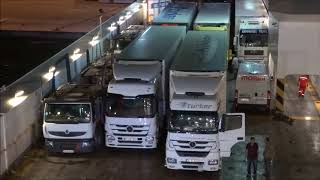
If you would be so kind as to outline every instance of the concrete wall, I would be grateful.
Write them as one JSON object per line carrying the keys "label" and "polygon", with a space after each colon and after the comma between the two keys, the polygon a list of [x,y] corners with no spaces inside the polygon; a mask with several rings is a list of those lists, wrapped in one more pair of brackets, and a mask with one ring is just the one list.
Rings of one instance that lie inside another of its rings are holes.
{"label": "concrete wall", "polygon": [[39,127],[40,112],[40,108],[41,104],[39,103],[41,99],[41,94],[38,90],[31,95],[21,104],[2,116],[1,127],[1,150],[0,155],[1,163],[0,174],[3,174],[6,168],[7,169],[30,145],[37,139],[34,137],[39,136]]}
{"label": "concrete wall", "polygon": [[318,97],[320,97],[320,76],[319,75],[317,76],[312,75],[311,77],[310,75],[310,80],[312,84],[312,85],[315,89],[317,93]]}

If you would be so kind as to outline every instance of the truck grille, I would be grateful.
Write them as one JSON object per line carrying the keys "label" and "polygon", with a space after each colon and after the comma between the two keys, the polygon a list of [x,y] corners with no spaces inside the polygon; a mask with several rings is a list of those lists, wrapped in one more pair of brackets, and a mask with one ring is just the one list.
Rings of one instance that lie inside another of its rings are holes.
{"label": "truck grille", "polygon": [[213,141],[193,141],[179,140],[175,140],[173,141],[172,142],[174,147],[177,153],[180,157],[206,157],[209,153],[212,148],[215,148],[215,142]]}
{"label": "truck grille", "polygon": [[48,133],[55,136],[68,137],[72,137],[81,136],[87,133],[85,132],[77,132],[61,131],[49,131]]}
{"label": "truck grille", "polygon": [[179,156],[182,157],[206,157],[209,153],[210,152],[205,152],[189,151],[176,151]]}
{"label": "truck grille", "polygon": [[147,136],[149,129],[149,125],[119,125],[111,124],[111,128],[113,133],[114,134],[118,136]]}

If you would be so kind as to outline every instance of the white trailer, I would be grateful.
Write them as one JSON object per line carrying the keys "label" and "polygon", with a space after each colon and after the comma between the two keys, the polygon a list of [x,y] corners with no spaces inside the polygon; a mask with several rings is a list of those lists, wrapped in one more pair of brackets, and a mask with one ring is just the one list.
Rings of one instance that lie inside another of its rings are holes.
{"label": "white trailer", "polygon": [[267,111],[271,110],[270,109],[271,95],[271,80],[268,71],[267,64],[259,62],[253,61],[247,61],[240,63],[237,77],[236,81],[235,100],[234,98],[235,106],[235,110],[238,110],[239,105],[256,105],[265,106]]}
{"label": "white trailer", "polygon": [[103,102],[104,92],[100,86],[92,85],[64,84],[46,98],[44,100],[43,129],[43,135],[45,139],[45,146],[49,152],[60,153],[79,153],[90,152],[103,143],[103,130],[102,126],[104,119]]}
{"label": "white trailer", "polygon": [[268,39],[269,17],[268,12],[262,0],[237,0],[235,3],[236,8],[235,17],[235,31],[234,46],[237,53],[237,56],[239,60],[255,59],[259,58],[263,60],[267,60],[268,56]]}
{"label": "white trailer", "polygon": [[195,170],[202,171],[217,171],[221,169],[221,157],[230,157],[231,148],[234,144],[245,140],[245,117],[243,113],[226,113],[226,75],[227,63],[226,59],[227,45],[227,31],[189,31],[170,69],[170,108],[171,114],[169,119],[167,139],[166,140],[166,167],[170,169]]}
{"label": "white trailer", "polygon": [[114,77],[108,85],[108,103],[107,107],[105,128],[106,132],[106,144],[108,147],[127,148],[156,148],[159,134],[159,128],[163,125],[163,121],[166,114],[166,103],[168,103],[168,79],[168,71],[176,51],[185,37],[186,31],[186,27],[182,26],[172,26],[168,27],[160,26],[151,26],[137,39],[130,44],[121,54],[113,66],[113,71]]}
{"label": "white trailer", "polygon": [[196,3],[190,2],[177,2],[175,3],[169,3],[166,7],[160,14],[160,15],[155,18],[152,23],[153,25],[172,26],[176,26],[180,25],[185,26],[189,29],[191,28],[193,20],[195,16],[197,9]]}

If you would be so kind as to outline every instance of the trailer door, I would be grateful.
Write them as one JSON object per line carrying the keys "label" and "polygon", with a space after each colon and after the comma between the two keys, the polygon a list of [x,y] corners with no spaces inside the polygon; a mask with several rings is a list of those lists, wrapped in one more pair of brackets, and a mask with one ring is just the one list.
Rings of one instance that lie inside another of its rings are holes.
{"label": "trailer door", "polygon": [[243,113],[225,113],[227,114],[223,114],[223,115],[220,122],[219,139],[220,145],[220,153],[221,157],[230,157],[231,151],[232,146],[239,142],[244,141],[245,141],[245,114]]}

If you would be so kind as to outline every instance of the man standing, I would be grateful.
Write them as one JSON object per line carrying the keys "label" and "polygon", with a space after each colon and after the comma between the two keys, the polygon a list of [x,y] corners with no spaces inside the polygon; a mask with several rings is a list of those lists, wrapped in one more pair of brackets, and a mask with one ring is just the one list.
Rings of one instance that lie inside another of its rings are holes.
{"label": "man standing", "polygon": [[265,142],[265,147],[263,155],[264,155],[264,160],[265,170],[265,174],[263,174],[267,177],[269,177],[271,173],[270,173],[272,165],[272,161],[274,154],[274,150],[269,138],[270,137],[266,137]]}
{"label": "man standing", "polygon": [[251,165],[253,165],[254,172],[253,175],[255,176],[257,172],[257,167],[258,151],[258,145],[255,141],[255,138],[253,137],[250,138],[250,143],[247,144],[246,147],[247,166],[247,176],[250,176],[251,174]]}

